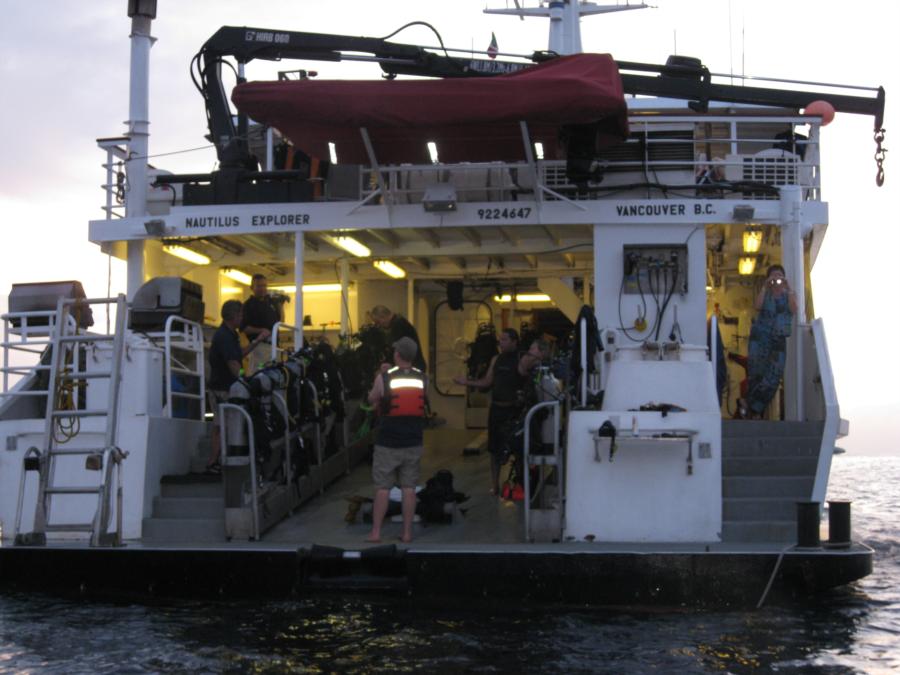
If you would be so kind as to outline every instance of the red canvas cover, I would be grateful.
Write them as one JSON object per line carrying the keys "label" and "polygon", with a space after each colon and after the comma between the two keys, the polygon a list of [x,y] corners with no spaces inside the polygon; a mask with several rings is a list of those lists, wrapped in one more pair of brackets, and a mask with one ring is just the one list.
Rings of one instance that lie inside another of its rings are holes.
{"label": "red canvas cover", "polygon": [[561,57],[508,75],[451,79],[393,80],[311,80],[244,83],[235,88],[231,97],[237,108],[255,121],[277,128],[299,148],[314,156],[328,157],[328,142],[335,142],[340,163],[369,163],[359,128],[367,128],[379,164],[428,163],[427,142],[436,142],[440,161],[450,163],[469,161],[515,161],[525,159],[519,121],[527,121],[532,140],[543,142],[546,159],[558,157],[560,129],[565,125],[587,125],[596,135],[598,145],[620,142],[627,136],[627,110],[617,66],[610,55],[582,54]]}

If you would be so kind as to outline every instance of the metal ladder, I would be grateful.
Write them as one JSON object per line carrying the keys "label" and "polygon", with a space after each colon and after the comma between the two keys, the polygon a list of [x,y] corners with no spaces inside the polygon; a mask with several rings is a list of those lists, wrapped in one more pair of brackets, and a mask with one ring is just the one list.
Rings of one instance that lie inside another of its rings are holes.
{"label": "metal ladder", "polygon": [[[565,483],[563,455],[560,441],[561,419],[561,402],[555,400],[536,403],[527,413],[524,422],[524,449],[523,453],[524,493],[524,521],[526,542],[560,542],[565,523]],[[553,447],[552,454],[534,454],[530,453],[531,437],[530,429],[532,419],[537,411],[550,407],[553,417]],[[537,467],[538,479],[536,484],[532,485],[530,467]]]}
{"label": "metal ladder", "polygon": [[[128,308],[124,294],[116,298],[100,299],[59,299],[50,343],[51,347],[47,401],[43,437],[44,452],[32,447],[25,455],[19,489],[15,536],[15,545],[45,545],[47,532],[89,532],[91,546],[121,545],[122,527],[122,504],[121,465],[127,454],[116,446],[119,398]],[[84,523],[55,523],[50,520],[53,497],[97,495],[97,506],[92,521]],[[78,327],[78,314],[93,305],[116,304],[116,329],[112,335],[80,333]],[[84,471],[100,472],[100,480],[98,485],[62,485],[55,482],[57,460],[74,456],[85,456]],[[77,401],[64,401],[64,394],[87,381],[108,379],[108,398],[106,407],[97,409],[78,409]],[[110,371],[84,372],[79,369],[79,354],[86,344],[112,343]],[[81,432],[81,420],[90,417],[104,417],[106,422],[102,447],[63,447]],[[38,486],[32,533],[20,533],[26,474],[29,470],[38,472]],[[113,533],[108,532],[111,512],[111,489],[115,478],[116,528]],[[62,442],[57,437],[58,425],[68,423],[71,431]]]}

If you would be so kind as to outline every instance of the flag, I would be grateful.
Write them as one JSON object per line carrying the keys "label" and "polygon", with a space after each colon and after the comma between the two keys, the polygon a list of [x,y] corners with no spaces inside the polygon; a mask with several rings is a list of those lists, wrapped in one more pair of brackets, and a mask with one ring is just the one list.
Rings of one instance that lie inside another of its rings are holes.
{"label": "flag", "polygon": [[496,38],[494,33],[492,31],[492,36],[491,41],[486,51],[488,55],[491,59],[495,59],[498,52],[498,46]]}

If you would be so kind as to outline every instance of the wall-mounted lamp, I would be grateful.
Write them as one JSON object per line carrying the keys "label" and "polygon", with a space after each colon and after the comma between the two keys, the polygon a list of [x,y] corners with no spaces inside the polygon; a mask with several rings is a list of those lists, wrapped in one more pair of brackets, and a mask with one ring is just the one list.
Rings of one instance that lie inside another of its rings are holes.
{"label": "wall-mounted lamp", "polygon": [[456,211],[457,207],[457,196],[455,188],[448,184],[441,183],[430,185],[426,187],[422,203],[425,211],[431,213],[443,213]]}
{"label": "wall-mounted lamp", "polygon": [[754,219],[755,210],[753,206],[749,205],[736,205],[733,209],[733,220],[741,222],[748,222]]}

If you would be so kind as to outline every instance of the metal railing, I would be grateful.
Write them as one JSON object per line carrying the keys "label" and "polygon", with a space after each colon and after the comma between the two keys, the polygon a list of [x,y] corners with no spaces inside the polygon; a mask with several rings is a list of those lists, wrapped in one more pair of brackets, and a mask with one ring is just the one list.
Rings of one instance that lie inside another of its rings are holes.
{"label": "metal railing", "polygon": [[[556,400],[537,403],[526,414],[524,422],[523,454],[524,492],[524,521],[526,541],[532,541],[531,528],[531,484],[529,467],[532,462],[545,464],[549,463],[556,466],[557,476],[560,522],[562,518],[564,499],[564,488],[565,484],[563,462],[560,451],[560,433],[561,425],[560,402]],[[553,409],[553,455],[530,455],[530,432],[531,420],[536,412],[548,407]],[[536,490],[535,495],[544,487],[544,479],[543,474]],[[552,457],[552,462],[547,462],[547,457]]]}
{"label": "metal railing", "polygon": [[[164,343],[165,365],[164,379],[166,395],[166,417],[173,417],[173,399],[194,400],[199,401],[199,419],[204,420],[206,411],[204,343],[202,326],[198,323],[174,315],[167,318],[164,330]],[[176,391],[173,385],[177,374],[197,381],[199,392],[183,391]],[[193,365],[185,362],[175,356],[176,351],[187,352],[193,359]],[[179,323],[182,327],[181,332],[173,329]]]}
{"label": "metal railing", "polygon": [[[258,541],[260,537],[259,506],[256,459],[256,451],[252,419],[247,411],[239,405],[228,403],[220,403],[217,418],[219,426],[220,454],[221,464],[227,472],[227,467],[242,465],[244,462],[234,462],[235,459],[246,459],[250,469],[250,479],[251,485],[250,489],[253,539]],[[227,453],[227,430],[226,417],[229,412],[238,414],[242,417],[245,424],[245,431],[248,442],[248,456],[244,458],[243,456],[230,459]]]}
{"label": "metal railing", "polygon": [[[299,350],[302,346],[302,331],[293,325],[282,322],[276,322],[273,326],[270,339],[271,341],[271,356],[270,360],[274,362],[282,360],[293,351]],[[293,346],[288,348],[279,345],[281,335],[288,332],[293,336]]]}

